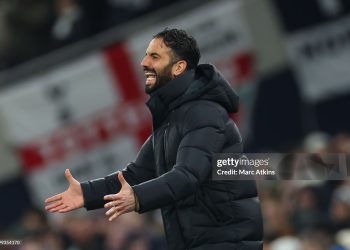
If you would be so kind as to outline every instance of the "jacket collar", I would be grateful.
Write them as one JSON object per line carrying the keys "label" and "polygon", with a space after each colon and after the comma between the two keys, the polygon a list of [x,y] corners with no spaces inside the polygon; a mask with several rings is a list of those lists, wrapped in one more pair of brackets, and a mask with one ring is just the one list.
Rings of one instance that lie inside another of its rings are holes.
{"label": "jacket collar", "polygon": [[151,100],[156,97],[160,99],[165,105],[169,105],[185,92],[194,78],[194,70],[189,70],[167,83],[167,84],[150,95],[150,100]]}
{"label": "jacket collar", "polygon": [[170,110],[174,105],[177,101],[180,96],[184,94],[190,85],[194,78],[194,70],[189,70],[167,83],[167,84],[150,95],[150,97],[146,104],[149,108],[152,114],[153,124],[153,128],[154,130],[159,127],[166,116]]}

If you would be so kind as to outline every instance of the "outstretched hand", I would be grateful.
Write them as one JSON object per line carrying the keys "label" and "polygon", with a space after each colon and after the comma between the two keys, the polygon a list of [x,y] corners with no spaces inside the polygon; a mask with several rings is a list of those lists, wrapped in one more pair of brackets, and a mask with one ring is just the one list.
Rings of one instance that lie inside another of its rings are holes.
{"label": "outstretched hand", "polygon": [[69,183],[69,187],[66,191],[48,198],[48,199],[45,200],[45,205],[46,203],[45,209],[50,212],[55,212],[64,213],[77,209],[82,208],[84,204],[82,189],[80,184],[71,174],[68,168],[65,172],[66,179],[67,179]]}
{"label": "outstretched hand", "polygon": [[107,216],[109,216],[109,221],[111,221],[116,218],[125,213],[131,212],[135,210],[136,204],[134,193],[133,189],[131,187],[124,178],[122,173],[120,171],[118,174],[118,178],[121,184],[121,188],[119,192],[120,193],[103,196],[105,200],[109,200],[111,201],[105,204],[105,208],[110,208],[106,213]]}

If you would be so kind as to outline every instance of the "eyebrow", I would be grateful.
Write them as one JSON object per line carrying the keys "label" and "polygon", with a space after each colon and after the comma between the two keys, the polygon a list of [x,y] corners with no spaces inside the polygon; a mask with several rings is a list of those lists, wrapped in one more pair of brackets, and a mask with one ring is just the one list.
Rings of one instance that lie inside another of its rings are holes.
{"label": "eyebrow", "polygon": [[161,56],[159,54],[155,52],[149,53],[146,52],[146,55],[155,56]]}

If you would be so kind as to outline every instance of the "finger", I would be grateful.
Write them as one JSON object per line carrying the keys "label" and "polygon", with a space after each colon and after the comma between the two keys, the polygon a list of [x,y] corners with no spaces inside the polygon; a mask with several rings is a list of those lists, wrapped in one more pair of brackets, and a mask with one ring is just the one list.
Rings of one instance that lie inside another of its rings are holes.
{"label": "finger", "polygon": [[58,211],[56,212],[62,213],[66,213],[72,211],[73,209],[69,207],[61,209]]}
{"label": "finger", "polygon": [[124,173],[120,172],[118,174],[118,179],[120,182],[122,186],[122,187],[126,185],[128,185],[128,184],[124,178],[123,174]]}
{"label": "finger", "polygon": [[114,202],[109,202],[104,205],[105,208],[109,208],[113,206],[114,206],[113,203]]}
{"label": "finger", "polygon": [[65,204],[63,204],[61,205],[49,210],[51,212],[58,212],[60,210],[69,207]]}
{"label": "finger", "polygon": [[116,200],[118,198],[117,194],[110,194],[112,195],[108,195],[104,196],[104,200]]}
{"label": "finger", "polygon": [[65,172],[65,176],[69,183],[75,182],[74,181],[75,179],[73,177],[69,169],[66,169]]}
{"label": "finger", "polygon": [[54,208],[63,204],[63,202],[62,201],[58,201],[58,202],[53,203],[45,207],[46,210],[50,210]]}
{"label": "finger", "polygon": [[109,216],[113,213],[118,211],[118,208],[117,207],[113,207],[106,212],[106,216]]}
{"label": "finger", "polygon": [[114,207],[119,205],[119,202],[115,201],[112,201],[107,203],[103,206],[106,208],[109,208]]}
{"label": "finger", "polygon": [[111,222],[111,221],[115,219],[121,215],[118,211],[117,213],[114,213],[111,217],[110,216],[108,220]]}
{"label": "finger", "polygon": [[46,199],[45,202],[45,203],[49,203],[60,200],[62,199],[62,195],[60,194],[56,194],[58,195],[55,195]]}

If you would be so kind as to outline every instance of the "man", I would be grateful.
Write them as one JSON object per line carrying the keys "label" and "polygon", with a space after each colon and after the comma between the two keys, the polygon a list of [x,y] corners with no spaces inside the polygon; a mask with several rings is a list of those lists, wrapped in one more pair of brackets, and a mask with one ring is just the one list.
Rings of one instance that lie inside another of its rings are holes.
{"label": "man", "polygon": [[71,176],[70,172],[66,169],[66,176],[70,184],[68,190],[46,200],[47,204],[46,209],[51,212],[66,212],[85,206],[88,210],[105,207],[109,209],[106,214],[110,221],[125,213],[136,211],[141,213],[161,208],[165,231],[169,249],[198,249],[205,250],[246,249],[253,250],[262,249],[262,223],[260,207],[257,197],[256,185],[254,181],[212,181],[211,176],[211,160],[214,153],[242,151],[242,141],[236,126],[228,114],[238,110],[238,97],[214,66],[207,64],[198,65],[200,54],[196,41],[183,30],[166,29],[154,36],[147,49],[146,54],[141,63],[146,77],[145,92],[151,96],[147,104],[152,114],[153,132],[143,145],[134,163],[130,163],[124,170],[101,179],[80,183]]}

